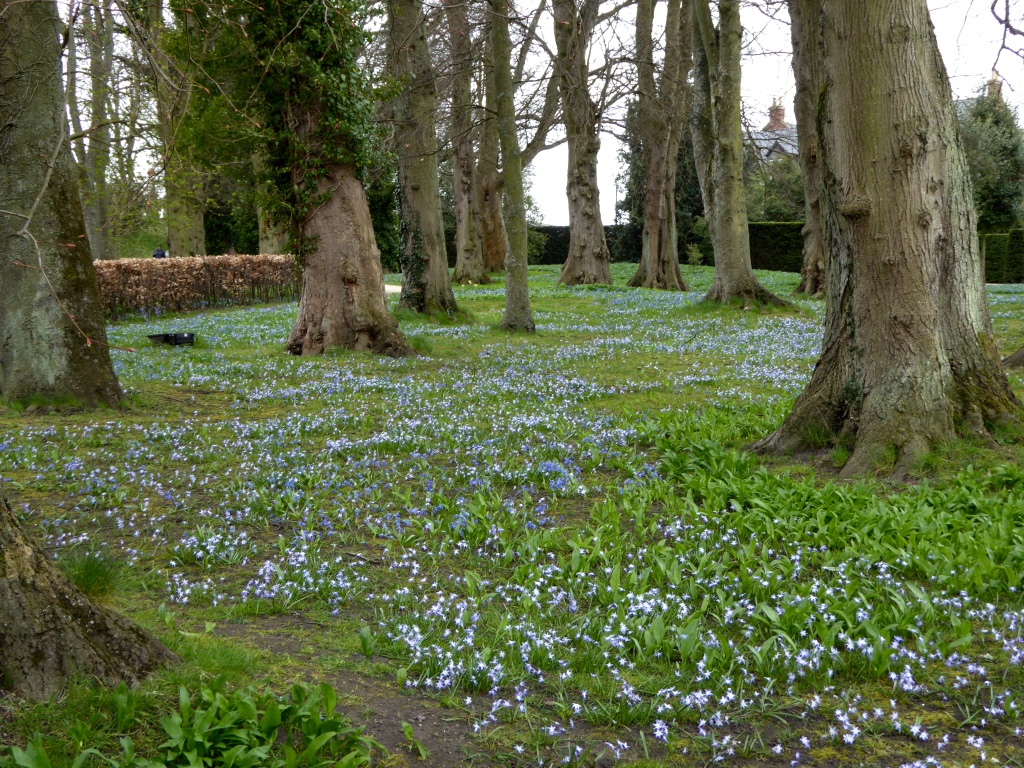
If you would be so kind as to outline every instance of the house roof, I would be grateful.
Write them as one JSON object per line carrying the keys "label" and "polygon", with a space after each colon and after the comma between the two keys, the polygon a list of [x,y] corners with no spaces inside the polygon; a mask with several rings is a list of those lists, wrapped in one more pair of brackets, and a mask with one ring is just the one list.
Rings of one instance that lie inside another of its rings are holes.
{"label": "house roof", "polygon": [[794,126],[777,130],[752,131],[749,135],[750,142],[756,147],[763,159],[767,160],[782,155],[796,157],[799,152],[797,130]]}

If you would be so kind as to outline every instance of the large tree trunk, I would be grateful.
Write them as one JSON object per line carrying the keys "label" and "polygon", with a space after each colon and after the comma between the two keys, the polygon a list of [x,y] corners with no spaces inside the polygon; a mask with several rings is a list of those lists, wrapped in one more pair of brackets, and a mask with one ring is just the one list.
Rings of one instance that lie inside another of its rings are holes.
{"label": "large tree trunk", "polygon": [[420,0],[389,0],[387,5],[389,21],[389,53],[391,73],[404,84],[392,104],[398,162],[400,212],[402,231],[402,290],[399,307],[430,314],[455,312],[457,308],[449,277],[439,186],[436,130],[437,104],[436,87],[426,36],[426,26]]}
{"label": "large tree trunk", "polygon": [[462,284],[484,284],[490,282],[483,260],[483,224],[480,206],[473,138],[473,106],[471,88],[471,73],[473,62],[470,27],[466,8],[462,0],[443,0],[448,27],[453,66],[452,83],[451,130],[452,134],[457,255],[453,281]]}
{"label": "large tree trunk", "polygon": [[559,283],[565,285],[588,284],[611,284],[610,257],[601,216],[597,172],[598,153],[600,148],[598,111],[589,93],[588,49],[601,0],[583,0],[578,8],[573,0],[553,0],[554,27],[557,50],[557,72],[561,90],[563,123],[568,141],[568,168],[566,189],[569,213],[569,246],[567,258],[560,273]]}
{"label": "large tree trunk", "polygon": [[288,351],[297,355],[320,354],[330,347],[341,347],[396,356],[406,355],[411,351],[398,329],[397,322],[387,309],[380,256],[375,240],[365,192],[353,166],[329,166],[327,175],[318,182],[318,192],[326,197],[325,201],[302,226],[303,241],[314,244],[312,252],[305,255],[302,274],[302,291],[297,318],[287,344]]}
{"label": "large tree trunk", "polygon": [[689,0],[669,0],[666,13],[666,51],[659,85],[655,81],[653,28],[655,0],[640,0],[637,7],[636,30],[636,48],[638,79],[638,122],[646,176],[641,260],[629,286],[686,291],[690,289],[681,273],[678,255],[675,191],[680,141],[679,136],[685,112],[687,81],[691,57],[690,49],[692,16]]}
{"label": "large tree trunk", "polygon": [[525,199],[522,172],[522,159],[518,140],[514,100],[514,88],[511,65],[511,42],[509,32],[509,0],[489,0],[492,13],[491,24],[491,39],[493,47],[493,65],[497,120],[500,139],[508,240],[508,249],[505,261],[505,305],[501,327],[507,330],[535,332],[529,295],[527,254],[527,229]]}
{"label": "large tree trunk", "polygon": [[496,114],[497,107],[494,80],[493,44],[490,39],[490,20],[488,20],[487,37],[484,42],[484,105],[479,122],[479,156],[477,162],[477,204],[481,214],[483,259],[486,272],[500,272],[504,270],[508,244],[508,238],[502,208],[502,180],[499,161],[500,139]]}
{"label": "large tree trunk", "polygon": [[884,4],[823,0],[818,34],[823,38],[825,87],[820,104],[824,228],[829,255],[825,344],[811,380],[781,427],[758,446],[777,453],[808,448],[813,435],[827,434],[853,448],[842,474],[849,476],[873,471],[882,457],[896,450],[895,475],[903,475],[923,452],[958,435],[987,435],[985,425],[1016,417],[1020,408],[1000,365],[987,307],[969,175],[948,78],[933,33],[926,0],[905,0]]}
{"label": "large tree trunk", "polygon": [[803,264],[800,283],[795,293],[818,297],[825,293],[826,270],[821,217],[821,180],[818,152],[818,140],[816,120],[818,101],[822,85],[822,54],[820,40],[816,32],[821,10],[821,0],[789,0],[789,8],[793,49],[793,66],[796,83],[796,116],[798,133],[799,157],[803,177],[805,197],[805,223],[803,229]]}
{"label": "large tree trunk", "polygon": [[695,157],[715,259],[715,273],[712,285],[705,297],[705,301],[726,302],[738,299],[744,302],[785,303],[761,286],[753,275],[750,258],[748,225],[743,179],[743,152],[740,92],[742,31],[739,0],[718,0],[719,26],[714,27],[709,0],[694,0],[695,27],[695,99],[692,124]]}
{"label": "large tree trunk", "polygon": [[[78,675],[96,678],[105,684],[134,683],[159,666],[179,661],[176,655],[131,621],[111,611],[93,604],[66,580],[47,555],[33,542],[4,499],[0,496],[0,648],[0,686],[32,700],[44,700],[59,693],[71,677]],[[22,6],[41,5],[53,8],[52,3],[21,3]],[[8,10],[17,3],[7,3]]]}
{"label": "large tree trunk", "polygon": [[66,115],[61,80],[60,19],[54,2],[16,2],[0,0],[0,205],[4,210],[0,215],[0,398],[20,402],[37,397],[59,400],[73,398],[90,405],[98,403],[116,405],[122,396],[106,346],[105,328],[78,190],[75,165],[67,141]]}

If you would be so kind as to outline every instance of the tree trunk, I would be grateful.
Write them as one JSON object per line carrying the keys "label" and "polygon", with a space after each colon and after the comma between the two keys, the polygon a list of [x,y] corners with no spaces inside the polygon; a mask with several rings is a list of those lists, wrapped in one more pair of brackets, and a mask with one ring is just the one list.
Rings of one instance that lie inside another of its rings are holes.
{"label": "tree trunk", "polygon": [[452,116],[451,127],[453,151],[454,189],[457,258],[453,281],[462,284],[485,284],[490,282],[483,262],[482,217],[480,206],[473,138],[473,107],[471,89],[471,73],[473,62],[470,27],[465,5],[459,0],[443,0],[449,32],[453,71],[452,76]]}
{"label": "tree trunk", "polygon": [[558,281],[562,285],[591,284],[611,284],[610,257],[601,216],[597,172],[599,145],[597,108],[590,95],[588,53],[591,35],[596,21],[600,0],[583,0],[578,8],[573,0],[553,0],[554,27],[557,50],[556,68],[561,90],[563,123],[568,141],[568,168],[566,189],[569,213],[569,250]]}
{"label": "tree trunk", "polygon": [[753,275],[750,259],[748,224],[743,179],[743,152],[740,92],[742,31],[739,0],[718,0],[719,26],[714,28],[709,0],[694,0],[695,26],[695,100],[692,126],[695,157],[715,259],[715,276],[705,301],[726,302],[738,299],[744,303],[759,302],[781,305],[786,303],[761,286]]}
{"label": "tree trunk", "polygon": [[629,286],[689,291],[679,266],[675,195],[679,147],[679,136],[685,111],[688,72],[691,59],[690,49],[692,17],[689,0],[669,0],[666,13],[666,51],[659,85],[655,81],[653,27],[655,0],[640,0],[637,7],[636,28],[636,49],[638,76],[638,122],[646,176],[641,260]]}
{"label": "tree trunk", "polygon": [[389,0],[387,5],[389,22],[389,56],[391,74],[403,82],[401,90],[392,103],[398,161],[400,215],[402,231],[402,290],[399,306],[418,312],[451,314],[457,310],[449,276],[439,186],[436,131],[437,105],[436,87],[426,36],[426,26],[420,0]]}
{"label": "tree trunk", "polygon": [[483,260],[486,272],[504,272],[508,241],[502,208],[502,180],[499,161],[500,139],[496,115],[497,111],[494,78],[493,44],[490,39],[490,19],[484,47],[484,82],[485,102],[480,121],[479,134],[480,149],[477,164],[477,206],[481,213]]}
{"label": "tree trunk", "polygon": [[819,297],[824,295],[826,284],[826,271],[821,218],[821,181],[818,152],[818,140],[816,120],[818,101],[822,85],[822,68],[820,40],[816,34],[807,35],[805,29],[816,30],[821,11],[821,0],[789,0],[789,8],[793,49],[793,66],[796,83],[796,116],[798,133],[799,157],[805,191],[805,223],[803,229],[803,263],[800,283],[795,293]]}
{"label": "tree trunk", "polygon": [[[0,648],[0,685],[28,699],[45,700],[59,693],[71,677],[78,675],[96,678],[106,685],[136,682],[159,666],[178,662],[175,654],[127,618],[93,604],[64,577],[48,557],[31,539],[10,508],[5,498],[0,497]],[[51,5],[46,3],[30,3],[25,5]],[[7,9],[17,4],[8,2]]]}
{"label": "tree trunk", "polygon": [[[194,82],[186,64],[182,68],[184,75],[180,76],[175,72],[155,73],[154,97],[162,147],[162,161],[165,198],[164,211],[167,227],[168,255],[175,257],[205,255],[205,231],[203,219],[203,194],[204,180],[201,173],[194,167],[178,143],[178,134],[187,112]],[[154,0],[148,5],[147,31],[154,49],[160,49],[164,28],[164,0]],[[180,80],[174,87],[169,83],[170,79]]]}
{"label": "tree trunk", "polygon": [[[257,217],[259,240],[259,254],[281,254],[285,252],[287,244],[287,235],[286,226],[281,223],[272,223],[264,205],[258,195],[257,202]],[[252,158],[253,171],[259,186],[266,183],[263,177],[263,160],[258,153],[253,153]]]}
{"label": "tree trunk", "polygon": [[1003,368],[1019,368],[1024,367],[1024,348],[1021,348],[1003,360]]}
{"label": "tree trunk", "polygon": [[497,121],[500,139],[508,239],[508,249],[505,262],[505,305],[501,327],[505,330],[535,332],[529,295],[527,253],[527,224],[522,172],[522,160],[518,140],[511,63],[511,42],[509,32],[509,0],[489,0],[492,12],[491,25],[491,36],[494,54],[493,63]]}
{"label": "tree trunk", "polygon": [[905,0],[884,4],[824,0],[818,30],[823,39],[825,88],[820,101],[822,205],[829,262],[824,350],[810,381],[781,427],[757,446],[777,453],[813,447],[813,435],[827,435],[853,449],[842,474],[849,476],[873,471],[887,454],[896,457],[894,475],[903,476],[923,452],[960,434],[987,437],[986,425],[1016,418],[1020,406],[1009,386],[996,349],[986,300],[970,181],[948,78],[937,46],[925,0]]}
{"label": "tree trunk", "polygon": [[298,355],[319,355],[331,346],[398,356],[412,352],[398,329],[397,322],[387,309],[380,256],[375,240],[365,192],[353,166],[332,166],[318,184],[318,192],[326,197],[325,201],[302,226],[303,241],[313,244],[313,251],[305,256],[302,274],[302,291],[297,318],[287,344],[288,352]]}
{"label": "tree trunk", "polygon": [[60,20],[55,2],[16,2],[0,0],[0,204],[4,209],[0,219],[0,397],[13,402],[38,397],[55,400],[74,398],[88,405],[103,403],[116,406],[122,395],[110,361],[103,318],[77,184],[75,165],[68,145],[64,97],[61,84]]}
{"label": "tree trunk", "polygon": [[102,3],[82,6],[88,37],[90,92],[90,121],[93,128],[87,139],[85,174],[87,182],[83,202],[85,217],[93,259],[109,259],[109,201],[107,174],[110,161],[111,134],[108,108],[112,78],[114,37],[113,30],[114,18],[109,0]]}
{"label": "tree trunk", "polygon": [[257,214],[259,233],[259,254],[280,254],[285,252],[287,239],[285,228],[279,225],[271,224],[264,206],[257,204]]}

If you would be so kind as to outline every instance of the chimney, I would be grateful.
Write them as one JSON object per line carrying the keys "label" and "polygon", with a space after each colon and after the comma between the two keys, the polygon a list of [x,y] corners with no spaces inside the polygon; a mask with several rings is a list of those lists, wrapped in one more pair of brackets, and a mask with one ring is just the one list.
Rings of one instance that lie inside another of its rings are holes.
{"label": "chimney", "polygon": [[783,130],[790,127],[785,121],[786,110],[780,99],[774,99],[769,113],[770,119],[768,124],[764,127],[763,131],[776,131]]}

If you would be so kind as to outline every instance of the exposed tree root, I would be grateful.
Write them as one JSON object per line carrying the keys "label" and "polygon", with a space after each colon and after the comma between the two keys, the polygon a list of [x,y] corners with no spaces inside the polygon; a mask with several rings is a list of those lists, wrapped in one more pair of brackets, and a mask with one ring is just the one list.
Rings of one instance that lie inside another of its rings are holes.
{"label": "exposed tree root", "polygon": [[747,282],[738,288],[728,289],[723,282],[716,277],[710,289],[702,300],[704,302],[726,303],[739,300],[744,308],[753,305],[761,305],[783,307],[792,307],[791,303],[775,295],[762,286],[755,280]]}
{"label": "exposed tree root", "polygon": [[41,701],[60,692],[70,677],[80,675],[95,677],[105,684],[134,683],[161,665],[178,662],[178,657],[161,643],[125,617],[93,604],[75,588],[33,542],[10,508],[5,498],[0,498],[0,657],[0,684],[22,696]]}

